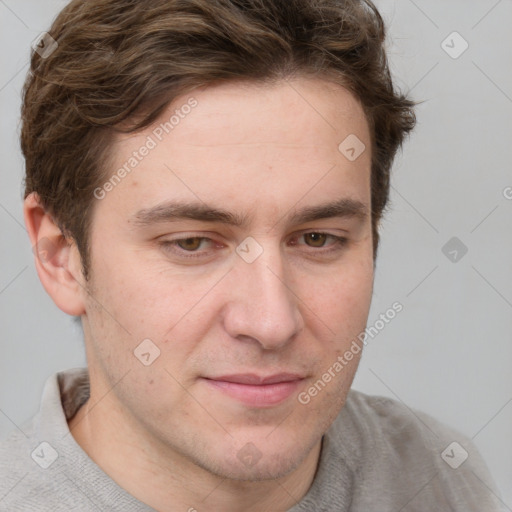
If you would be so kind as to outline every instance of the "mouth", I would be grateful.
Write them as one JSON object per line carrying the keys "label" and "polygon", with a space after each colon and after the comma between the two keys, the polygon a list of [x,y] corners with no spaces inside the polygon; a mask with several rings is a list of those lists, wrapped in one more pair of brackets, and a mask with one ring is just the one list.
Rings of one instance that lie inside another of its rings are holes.
{"label": "mouth", "polygon": [[220,392],[250,407],[271,407],[280,404],[290,397],[297,389],[305,378],[302,376],[290,373],[281,373],[273,375],[263,376],[252,374],[242,374],[221,376],[217,377],[203,378],[206,384],[215,390]]}

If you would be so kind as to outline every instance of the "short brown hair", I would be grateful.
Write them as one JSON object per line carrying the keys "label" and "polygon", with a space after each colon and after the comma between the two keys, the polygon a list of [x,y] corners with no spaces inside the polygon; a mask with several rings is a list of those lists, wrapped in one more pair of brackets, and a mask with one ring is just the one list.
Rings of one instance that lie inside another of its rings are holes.
{"label": "short brown hair", "polygon": [[72,0],[58,15],[49,32],[59,45],[46,59],[34,51],[23,93],[21,145],[26,162],[25,197],[32,192],[37,192],[46,211],[52,215],[64,234],[74,238],[81,256],[84,276],[88,279],[90,218],[95,199],[93,192],[106,177],[110,141],[116,131],[137,131],[150,125],[176,97],[197,87],[223,81],[246,80],[267,83],[296,76],[314,76],[338,83],[356,95],[363,106],[371,132],[372,154],[371,187],[373,247],[375,260],[379,240],[378,225],[388,201],[392,161],[405,136],[415,125],[414,102],[396,91],[391,78],[384,46],[385,28],[381,15],[369,0]]}

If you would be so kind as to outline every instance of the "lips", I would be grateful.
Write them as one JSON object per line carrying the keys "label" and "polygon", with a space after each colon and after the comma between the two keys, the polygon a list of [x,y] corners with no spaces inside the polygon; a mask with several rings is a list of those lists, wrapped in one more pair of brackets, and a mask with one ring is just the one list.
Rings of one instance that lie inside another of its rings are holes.
{"label": "lips", "polygon": [[228,382],[241,384],[256,385],[261,385],[278,383],[283,382],[289,382],[302,379],[300,375],[289,373],[281,373],[277,374],[271,375],[265,377],[254,374],[240,374],[223,376],[211,378],[211,380]]}
{"label": "lips", "polygon": [[244,374],[228,375],[203,379],[206,384],[211,388],[218,391],[227,396],[250,407],[269,407],[277,405],[289,398],[298,387],[303,380],[303,376],[293,373],[279,373],[266,376],[254,374]]}

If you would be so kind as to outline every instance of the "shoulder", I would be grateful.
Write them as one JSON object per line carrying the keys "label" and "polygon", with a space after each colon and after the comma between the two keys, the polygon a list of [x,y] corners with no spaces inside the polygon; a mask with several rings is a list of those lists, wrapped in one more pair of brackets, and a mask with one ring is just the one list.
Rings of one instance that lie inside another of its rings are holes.
{"label": "shoulder", "polygon": [[411,447],[419,445],[427,449],[436,449],[449,441],[457,440],[469,446],[473,445],[472,441],[464,434],[422,411],[408,406],[402,402],[388,397],[373,395],[369,395],[359,391],[351,390],[348,395],[343,411],[347,418],[378,442],[397,443],[402,447],[406,445]]}
{"label": "shoulder", "polygon": [[[57,498],[55,491],[59,485],[57,481],[62,480],[62,475],[57,475],[50,467],[56,455],[51,446],[35,440],[33,433],[34,420],[31,420],[0,442],[0,512],[63,510],[62,506],[61,497]],[[73,506],[68,510],[74,510]]]}
{"label": "shoulder", "polygon": [[[368,395],[360,391],[350,390],[344,409],[353,422],[361,427],[376,440],[381,441],[385,439],[389,441],[399,440],[401,446],[409,440],[414,444],[419,443],[429,447],[432,442],[451,439],[455,437],[464,440],[468,440],[463,434],[431,416],[415,408],[410,407],[402,402],[388,397],[373,395]],[[435,442],[436,447],[439,442]]]}
{"label": "shoulder", "polygon": [[0,512],[81,512],[103,510],[114,512],[134,512],[151,511],[151,508],[138,501],[118,485],[95,464],[74,440],[67,423],[89,394],[87,369],[79,368],[57,373],[50,377],[45,384],[39,410],[31,420],[17,429],[6,439],[0,442]]}
{"label": "shoulder", "polygon": [[30,456],[30,439],[28,435],[19,430],[15,430],[6,438],[0,441],[0,510],[2,510],[2,499],[21,482],[22,478],[27,472],[29,468],[27,464],[26,455]]}
{"label": "shoulder", "polygon": [[485,510],[492,512],[500,510],[499,494],[491,477],[488,468],[471,439],[457,430],[427,414],[397,400],[381,396],[372,396],[352,389],[348,395],[345,405],[329,431],[331,441],[343,454],[344,459],[363,483],[357,498],[368,505],[372,492],[381,497],[383,505],[382,510],[388,510],[385,505],[386,499],[395,501],[389,504],[389,511],[394,506],[409,504],[404,510],[426,510],[435,506],[452,507],[445,509],[470,511]]}
{"label": "shoulder", "polygon": [[426,413],[389,397],[368,395],[359,391],[351,390],[338,420],[346,422],[361,433],[362,449],[378,450],[380,454],[387,454],[395,457],[403,464],[410,460],[411,464],[421,456],[425,465],[428,461],[435,466],[446,467],[462,466],[468,461],[468,466],[485,466],[472,440],[461,432]]}
{"label": "shoulder", "polygon": [[60,394],[60,382],[63,376],[78,374],[78,371],[71,370],[66,374],[62,373],[51,375],[45,384],[39,411],[26,423],[15,428],[8,437],[0,441],[0,512],[14,512],[78,510],[79,504],[76,499],[77,490],[73,486],[66,462],[69,458],[71,441],[67,435],[68,430]]}

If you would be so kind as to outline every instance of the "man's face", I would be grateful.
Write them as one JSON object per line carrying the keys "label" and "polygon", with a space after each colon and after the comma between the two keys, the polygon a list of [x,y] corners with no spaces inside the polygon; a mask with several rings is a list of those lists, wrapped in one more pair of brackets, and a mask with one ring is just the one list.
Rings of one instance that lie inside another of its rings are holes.
{"label": "man's face", "polygon": [[[277,478],[296,468],[318,441],[342,408],[361,355],[357,354],[340,369],[335,364],[365,327],[372,295],[373,275],[370,188],[370,134],[361,106],[348,91],[323,81],[300,79],[271,86],[231,83],[194,91],[177,99],[155,124],[139,134],[119,136],[113,147],[114,162],[110,177],[136,154],[140,162],[95,205],[91,234],[91,296],[83,294],[87,313],[83,318],[93,395],[102,401],[120,431],[134,431],[147,453],[182,458],[223,477],[246,479]],[[342,152],[337,147],[350,135],[356,135],[368,148],[353,162],[352,151]],[[181,115],[168,134],[159,127],[178,109]],[[197,103],[193,108],[181,108],[192,96]],[[226,215],[215,213],[197,215],[207,209],[222,210]],[[338,207],[324,212],[321,208],[337,203]],[[186,216],[177,206],[186,207]]]}

